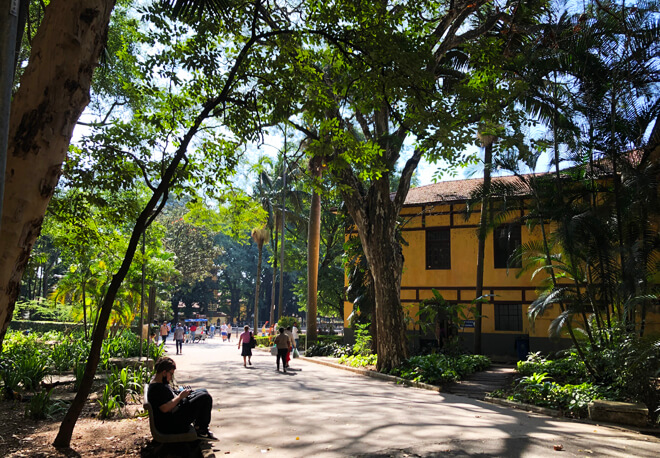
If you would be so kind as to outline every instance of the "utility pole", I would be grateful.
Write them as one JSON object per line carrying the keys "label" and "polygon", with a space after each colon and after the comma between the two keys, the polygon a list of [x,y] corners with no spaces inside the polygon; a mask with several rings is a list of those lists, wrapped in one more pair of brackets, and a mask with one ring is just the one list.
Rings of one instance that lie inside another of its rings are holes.
{"label": "utility pole", "polygon": [[0,11],[0,229],[2,220],[8,143],[9,127],[9,121],[14,71],[17,28],[20,0],[1,0],[2,6],[2,11]]}

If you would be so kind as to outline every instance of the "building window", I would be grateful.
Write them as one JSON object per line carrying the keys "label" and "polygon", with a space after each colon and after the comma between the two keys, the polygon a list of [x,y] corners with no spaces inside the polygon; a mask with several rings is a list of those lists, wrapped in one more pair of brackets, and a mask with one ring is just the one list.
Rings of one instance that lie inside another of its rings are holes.
{"label": "building window", "polygon": [[451,259],[450,228],[444,228],[442,229],[434,229],[426,231],[426,269],[451,269]]}
{"label": "building window", "polygon": [[512,224],[497,227],[494,231],[494,268],[522,268],[521,258],[511,259],[511,256],[517,248],[521,246],[521,224]]}
{"label": "building window", "polygon": [[495,312],[495,331],[522,331],[522,308],[520,304],[494,304]]}

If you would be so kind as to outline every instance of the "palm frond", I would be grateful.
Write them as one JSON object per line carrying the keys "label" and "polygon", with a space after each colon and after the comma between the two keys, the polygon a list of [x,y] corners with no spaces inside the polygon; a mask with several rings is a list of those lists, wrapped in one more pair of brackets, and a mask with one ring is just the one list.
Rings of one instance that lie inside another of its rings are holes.
{"label": "palm frond", "polygon": [[161,0],[167,5],[172,8],[173,15],[176,17],[185,18],[190,18],[201,17],[205,12],[211,16],[220,17],[228,16],[231,3],[229,0]]}

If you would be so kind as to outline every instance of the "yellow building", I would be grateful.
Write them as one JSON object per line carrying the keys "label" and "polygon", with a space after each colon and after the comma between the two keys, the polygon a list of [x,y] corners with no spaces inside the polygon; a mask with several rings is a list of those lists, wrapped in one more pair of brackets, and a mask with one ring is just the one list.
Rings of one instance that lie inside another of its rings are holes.
{"label": "yellow building", "polygon": [[[478,246],[477,230],[480,216],[479,205],[466,219],[466,207],[470,193],[482,183],[482,178],[442,182],[411,189],[401,214],[403,220],[402,235],[406,243],[403,247],[404,261],[401,289],[401,302],[409,317],[415,317],[420,301],[433,297],[432,290],[436,290],[449,302],[469,305],[476,297],[476,269]],[[520,275],[520,266],[506,266],[510,254],[518,246],[534,239],[541,240],[540,229],[530,233],[527,227],[514,222],[526,210],[519,202],[510,203],[510,208],[517,208],[507,224],[501,225],[487,236],[485,247],[483,295],[489,295],[488,303],[483,303],[482,336],[482,349],[485,354],[502,359],[521,357],[531,351],[549,352],[569,347],[572,343],[566,334],[560,340],[548,338],[548,326],[559,313],[559,306],[555,305],[543,316],[530,323],[527,317],[527,308],[537,297],[538,278],[532,280],[531,272]],[[473,350],[474,320],[465,320],[459,333],[466,349]],[[349,327],[348,317],[352,312],[352,303],[345,302],[345,327]],[[649,320],[649,328],[658,328],[657,315],[655,320]],[[493,178],[500,181],[515,180],[514,176]],[[411,324],[410,330],[419,329]]]}

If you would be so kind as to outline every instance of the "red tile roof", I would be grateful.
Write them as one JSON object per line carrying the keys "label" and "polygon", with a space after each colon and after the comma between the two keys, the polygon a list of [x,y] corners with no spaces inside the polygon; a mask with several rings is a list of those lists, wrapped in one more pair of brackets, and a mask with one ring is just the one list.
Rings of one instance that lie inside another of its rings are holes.
{"label": "red tile roof", "polygon": [[[404,206],[410,206],[443,202],[466,201],[469,197],[471,192],[484,182],[482,177],[475,179],[471,179],[444,181],[433,184],[410,189],[406,198]],[[493,181],[515,182],[518,179],[514,176],[505,176],[501,177],[493,177]]]}

